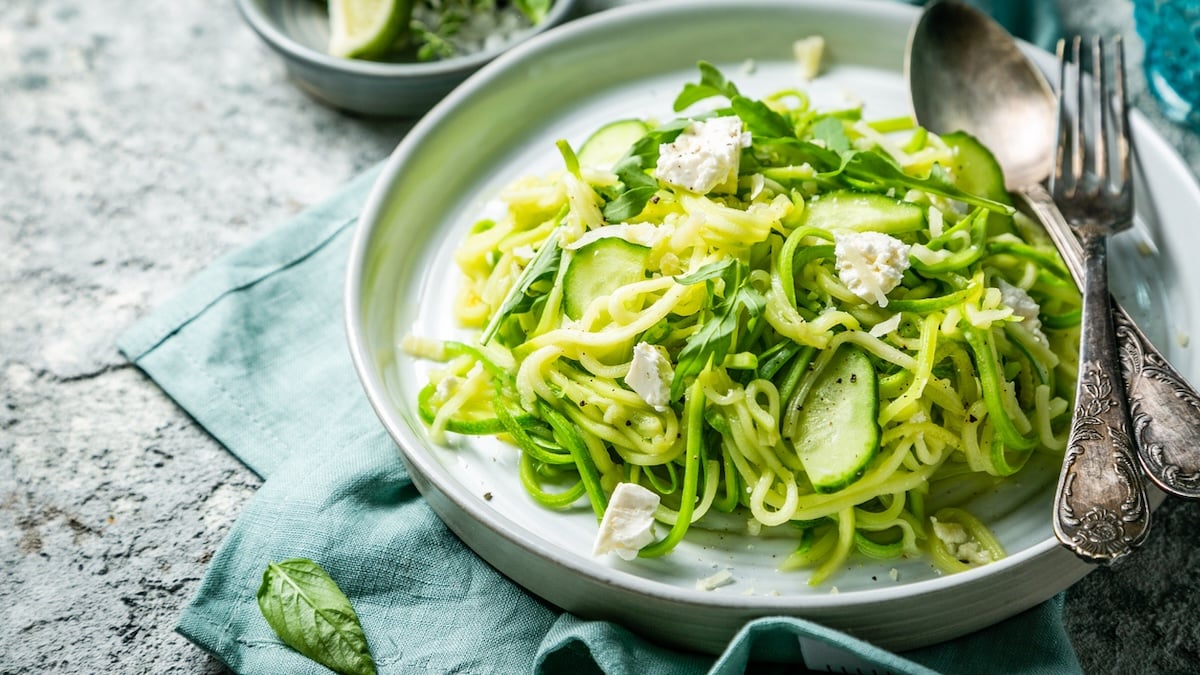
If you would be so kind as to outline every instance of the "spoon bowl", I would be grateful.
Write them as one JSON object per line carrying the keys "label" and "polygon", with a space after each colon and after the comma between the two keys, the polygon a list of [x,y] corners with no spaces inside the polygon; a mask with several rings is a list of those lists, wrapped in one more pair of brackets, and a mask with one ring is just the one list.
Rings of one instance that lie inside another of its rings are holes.
{"label": "spoon bowl", "polygon": [[1051,173],[1053,157],[1050,150],[1057,143],[1055,94],[1041,73],[1030,62],[1005,29],[977,9],[955,2],[943,2],[928,6],[909,36],[905,68],[912,109],[921,125],[938,134],[962,130],[972,134],[991,150],[1005,171],[1006,186],[1011,190],[1041,182]]}

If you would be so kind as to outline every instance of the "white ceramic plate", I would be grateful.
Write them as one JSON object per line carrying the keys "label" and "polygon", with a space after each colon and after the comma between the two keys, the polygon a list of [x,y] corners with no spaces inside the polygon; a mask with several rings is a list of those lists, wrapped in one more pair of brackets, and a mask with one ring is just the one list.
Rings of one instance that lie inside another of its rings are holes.
{"label": "white ceramic plate", "polygon": [[[615,620],[659,642],[717,653],[747,620],[764,615],[796,615],[847,631],[890,649],[907,649],[948,639],[994,623],[1047,599],[1089,571],[1054,540],[1049,519],[1054,470],[1028,472],[997,493],[981,494],[971,507],[989,520],[1010,555],[1005,560],[961,574],[941,577],[923,560],[878,563],[856,560],[827,586],[809,588],[806,573],[780,573],[775,568],[791,547],[789,542],[692,531],[672,556],[627,562],[590,556],[596,524],[588,508],[566,515],[541,509],[526,496],[517,479],[514,449],[491,440],[455,441],[448,447],[432,443],[415,412],[415,396],[425,378],[425,368],[396,349],[405,333],[444,338],[463,335],[449,315],[457,280],[451,254],[490,198],[514,177],[559,166],[553,141],[564,137],[576,145],[603,122],[630,116],[672,117],[669,105],[683,83],[697,79],[696,61],[713,61],[748,94],[757,95],[800,84],[791,53],[794,39],[818,33],[827,41],[827,69],[808,89],[819,104],[836,105],[852,95],[863,99],[870,118],[904,114],[909,109],[901,72],[905,39],[917,12],[907,5],[857,0],[724,1],[651,3],[614,10],[562,27],[512,51],[471,78],[416,126],[390,159],[366,206],[353,247],[346,293],[351,350],[371,403],[397,443],[419,488],[437,513],[473,549],[507,576],[549,601],[585,617]],[[1158,316],[1157,342],[1184,374],[1197,381],[1192,356],[1174,337],[1197,332],[1198,296],[1181,290],[1200,288],[1200,266],[1185,264],[1200,248],[1188,237],[1193,215],[1200,210],[1200,193],[1183,164],[1140,117],[1134,122],[1150,194],[1142,196],[1146,227],[1162,254],[1150,259],[1124,245],[1124,271],[1158,270],[1160,284],[1125,283],[1145,298],[1143,316]],[[735,582],[714,591],[696,590],[695,581],[723,569],[730,569]]]}

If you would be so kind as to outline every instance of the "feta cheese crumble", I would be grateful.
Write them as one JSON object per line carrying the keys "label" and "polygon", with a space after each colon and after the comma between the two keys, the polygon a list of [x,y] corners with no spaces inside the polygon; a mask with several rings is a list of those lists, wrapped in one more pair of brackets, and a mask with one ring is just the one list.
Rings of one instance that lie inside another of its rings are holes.
{"label": "feta cheese crumble", "polygon": [[840,279],[857,297],[885,308],[888,302],[886,295],[900,283],[903,273],[909,266],[909,246],[892,236],[877,232],[848,232],[835,234],[835,249],[836,265]]}
{"label": "feta cheese crumble", "polygon": [[602,555],[612,552],[624,560],[633,560],[642,548],[654,541],[653,516],[661,500],[657,494],[637,484],[624,482],[617,485],[610,499],[600,524],[594,544],[593,555]]}
{"label": "feta cheese crumble", "polygon": [[881,338],[897,330],[901,324],[902,315],[897,313],[887,319],[876,324],[868,331],[871,336]]}
{"label": "feta cheese crumble", "polygon": [[736,189],[741,148],[750,146],[750,133],[743,133],[741,119],[735,116],[723,116],[704,121],[693,122],[671,143],[660,145],[658,162],[655,171],[657,178],[663,182],[699,194],[706,194],[713,191],[731,192]]}
{"label": "feta cheese crumble", "polygon": [[707,577],[696,580],[695,586],[696,590],[709,591],[734,583],[734,579],[733,575],[729,569],[723,569]]}
{"label": "feta cheese crumble", "polygon": [[935,518],[931,518],[934,534],[945,546],[950,555],[963,562],[975,565],[982,565],[992,562],[991,552],[983,548],[981,544],[973,539],[962,525],[955,523],[942,523]]}
{"label": "feta cheese crumble", "polygon": [[1040,318],[1040,305],[1022,288],[1009,283],[1003,279],[997,279],[997,285],[1001,293],[1002,303],[1012,309],[1012,315],[1021,319],[1020,324],[1032,333],[1037,340],[1043,344],[1048,344],[1048,339],[1042,329]]}
{"label": "feta cheese crumble", "polygon": [[800,69],[801,78],[809,82],[816,77],[820,70],[825,44],[823,37],[819,36],[810,36],[793,42],[793,55]]}
{"label": "feta cheese crumble", "polygon": [[624,378],[625,383],[649,405],[659,412],[665,412],[670,402],[670,390],[674,374],[670,361],[655,347],[645,342],[639,342],[634,349],[629,371]]}

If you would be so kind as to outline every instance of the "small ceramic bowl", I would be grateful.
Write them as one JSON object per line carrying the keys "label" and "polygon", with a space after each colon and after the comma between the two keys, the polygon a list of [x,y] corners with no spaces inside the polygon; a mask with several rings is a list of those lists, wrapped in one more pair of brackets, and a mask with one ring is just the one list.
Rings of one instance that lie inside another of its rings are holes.
{"label": "small ceramic bowl", "polygon": [[330,32],[328,16],[322,3],[311,0],[237,0],[238,9],[252,29],[283,58],[288,72],[299,86],[314,97],[339,109],[375,116],[413,117],[423,114],[468,76],[512,46],[563,22],[571,16],[576,0],[556,0],[543,21],[503,45],[466,55],[432,62],[392,62],[357,60],[334,57],[325,52]]}

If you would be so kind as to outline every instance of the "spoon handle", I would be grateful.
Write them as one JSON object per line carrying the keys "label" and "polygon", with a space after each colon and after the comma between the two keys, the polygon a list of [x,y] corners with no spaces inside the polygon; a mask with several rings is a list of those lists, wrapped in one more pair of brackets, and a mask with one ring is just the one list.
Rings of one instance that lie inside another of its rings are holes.
{"label": "spoon handle", "polygon": [[1083,231],[1082,235],[1085,275],[1078,375],[1073,415],[1054,505],[1054,528],[1059,540],[1079,556],[1093,562],[1108,563],[1130,553],[1147,537],[1150,519],[1146,490],[1130,433],[1132,425],[1128,400],[1117,361],[1115,337],[1107,281],[1106,234]]}
{"label": "spoon handle", "polygon": [[[1137,456],[1146,475],[1164,492],[1188,499],[1200,499],[1200,394],[1168,362],[1114,298],[1111,304],[1118,349],[1118,358],[1128,394]],[[1083,283],[1082,248],[1046,190],[1039,184],[1018,193],[1055,242],[1077,283]]]}

